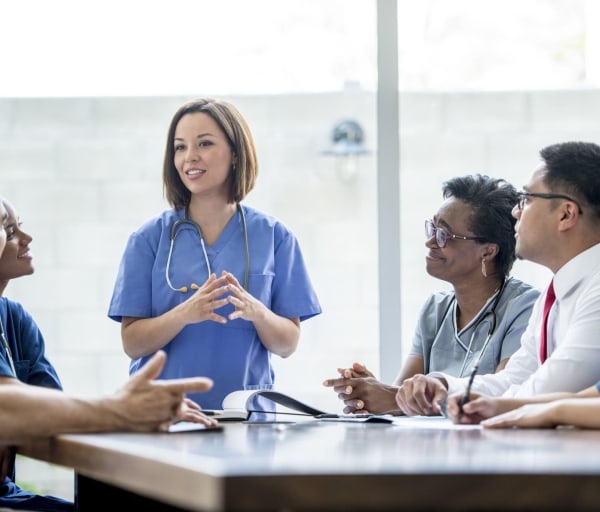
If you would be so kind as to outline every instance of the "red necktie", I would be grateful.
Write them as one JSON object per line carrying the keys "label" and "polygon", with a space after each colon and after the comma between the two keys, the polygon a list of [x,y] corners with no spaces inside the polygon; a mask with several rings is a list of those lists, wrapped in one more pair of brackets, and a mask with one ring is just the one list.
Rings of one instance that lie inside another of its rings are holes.
{"label": "red necktie", "polygon": [[544,306],[543,312],[542,327],[541,337],[540,354],[540,358],[543,365],[547,357],[547,324],[548,320],[549,312],[552,306],[555,301],[555,294],[552,280],[547,291]]}

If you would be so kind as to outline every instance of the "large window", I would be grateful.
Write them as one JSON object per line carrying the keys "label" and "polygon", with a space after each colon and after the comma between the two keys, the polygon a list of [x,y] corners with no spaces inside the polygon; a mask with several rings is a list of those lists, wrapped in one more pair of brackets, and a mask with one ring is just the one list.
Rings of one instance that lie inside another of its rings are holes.
{"label": "large window", "polygon": [[[223,0],[115,1],[37,0],[0,3],[0,45],[4,70],[0,84],[2,192],[13,200],[35,236],[37,269],[35,276],[15,282],[10,291],[29,306],[51,336],[48,344],[68,385],[79,381],[81,360],[97,368],[96,352],[107,352],[106,366],[89,389],[112,387],[112,378],[125,377],[126,363],[116,327],[105,316],[114,275],[127,234],[163,206],[160,179],[163,138],[170,115],[179,103],[194,96],[227,96],[237,103],[249,119],[257,140],[261,168],[258,184],[247,201],[283,219],[300,236],[325,313],[305,324],[299,353],[280,362],[281,387],[303,385],[297,390],[337,406],[334,396],[319,383],[356,359],[379,371],[379,345],[408,348],[419,308],[429,293],[446,285],[427,276],[424,270],[423,219],[433,214],[440,201],[441,181],[458,174],[486,172],[523,185],[541,147],[564,138],[595,138],[600,116],[595,88],[599,80],[598,3],[584,0],[462,0],[398,1],[398,70],[400,98],[400,153],[399,230],[386,230],[396,212],[378,212],[377,51],[377,0]],[[386,275],[379,275],[380,221],[384,237],[399,238],[402,331],[380,340],[380,303],[386,300]],[[365,153],[349,161],[327,154],[336,123],[349,119],[361,124]],[[521,261],[515,270],[542,285],[547,275]],[[82,344],[77,328],[92,321],[100,324]],[[81,279],[86,281],[85,300],[78,300]],[[296,376],[308,373],[306,383]]]}
{"label": "large window", "polygon": [[[220,94],[277,94],[340,91],[347,82],[371,91],[377,86],[375,22],[377,0],[310,0],[282,2],[278,0],[227,0],[220,2],[197,0],[144,1],[90,0],[83,2],[75,0],[33,1],[0,3],[0,40],[4,72],[0,87],[0,96],[147,96],[160,95],[187,96],[205,92]],[[398,0],[400,89],[421,91],[554,89],[598,85],[600,78],[598,21],[600,8],[594,0],[423,0]]]}
{"label": "large window", "polygon": [[0,7],[0,45],[3,56],[3,79],[0,84],[0,96],[170,96],[273,94],[338,91],[348,82],[357,83],[372,90],[376,83],[375,54],[375,2],[360,0],[307,0],[282,2],[278,0],[171,0],[165,1],[121,0],[33,0],[29,2],[1,2]]}

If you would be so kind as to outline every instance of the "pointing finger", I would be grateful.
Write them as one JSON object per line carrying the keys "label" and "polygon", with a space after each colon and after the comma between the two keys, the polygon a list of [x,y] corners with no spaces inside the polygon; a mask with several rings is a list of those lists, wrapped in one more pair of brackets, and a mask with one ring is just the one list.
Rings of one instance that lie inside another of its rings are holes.
{"label": "pointing finger", "polygon": [[190,378],[174,379],[158,381],[155,383],[166,388],[175,393],[200,392],[207,391],[213,387],[213,383],[212,379],[205,377],[194,377]]}

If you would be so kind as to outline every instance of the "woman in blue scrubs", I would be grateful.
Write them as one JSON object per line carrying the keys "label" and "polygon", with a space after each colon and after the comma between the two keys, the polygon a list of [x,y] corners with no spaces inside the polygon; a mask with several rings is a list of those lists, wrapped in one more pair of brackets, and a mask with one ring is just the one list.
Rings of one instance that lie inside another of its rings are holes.
{"label": "woman in blue scrubs", "polygon": [[212,378],[215,386],[209,392],[188,396],[207,409],[221,409],[224,396],[235,390],[272,389],[275,381],[270,355],[288,357],[296,350],[300,335],[300,322],[321,313],[321,308],[310,279],[298,241],[292,232],[278,219],[241,202],[254,187],[258,171],[256,151],[251,131],[241,113],[229,102],[211,99],[198,99],[182,105],[175,114],[169,126],[163,168],[163,182],[166,198],[171,208],[148,220],[129,237],[121,262],[108,312],[109,317],[120,322],[124,350],[131,359],[130,373],[135,372],[160,348],[169,354],[161,379],[202,375]]}
{"label": "woman in blue scrubs", "polygon": [[[20,381],[29,384],[62,390],[62,385],[55,369],[45,355],[45,342],[41,332],[34,320],[21,304],[3,296],[5,290],[11,279],[33,274],[34,270],[32,254],[30,250],[31,236],[22,230],[21,222],[14,208],[6,199],[1,200],[8,215],[6,225],[6,244],[0,258],[0,318],[2,329],[2,345],[0,349],[0,383],[4,379],[12,380],[16,377]],[[74,504],[59,497],[38,495],[17,485],[15,481],[15,451],[8,447],[0,447],[0,466],[11,468],[4,480],[0,482],[0,507],[7,507],[17,509],[65,511],[75,510]]]}

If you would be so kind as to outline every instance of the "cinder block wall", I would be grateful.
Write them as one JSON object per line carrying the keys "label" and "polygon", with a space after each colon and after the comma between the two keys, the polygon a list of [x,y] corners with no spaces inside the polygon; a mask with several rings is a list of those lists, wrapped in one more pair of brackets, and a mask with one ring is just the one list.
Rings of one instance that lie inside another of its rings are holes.
{"label": "cinder block wall", "polygon": [[[128,361],[122,350],[118,325],[105,316],[119,261],[128,235],[143,221],[166,206],[162,197],[161,166],[167,126],[175,109],[189,97],[152,97],[148,98],[0,99],[0,193],[10,199],[21,215],[26,230],[35,237],[32,244],[36,273],[11,283],[5,294],[24,303],[45,333],[49,355],[59,371],[67,391],[87,395],[109,392],[126,380]],[[258,184],[246,202],[278,216],[294,230],[301,243],[325,313],[304,323],[298,353],[285,360],[275,358],[279,388],[322,408],[337,410],[341,407],[333,392],[320,384],[338,368],[359,359],[378,372],[378,333],[377,202],[375,93],[365,91],[346,91],[334,94],[227,97],[243,111],[253,129],[259,153],[260,171]],[[441,182],[454,175],[481,172],[505,178],[521,188],[537,163],[539,148],[563,140],[600,141],[600,91],[594,90],[485,93],[405,93],[401,95],[401,212],[402,332],[394,342],[409,346],[417,312],[429,292],[448,286],[425,274],[423,220],[435,212],[441,200]],[[360,158],[357,175],[347,180],[339,175],[335,158],[321,154],[329,145],[334,123],[349,117],[361,122],[371,154]],[[518,262],[512,274],[543,287],[549,279],[549,271],[526,262]],[[33,469],[29,478],[59,494],[71,493],[71,480],[62,487]]]}

